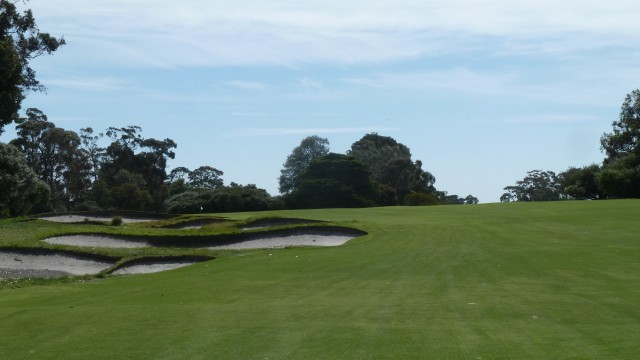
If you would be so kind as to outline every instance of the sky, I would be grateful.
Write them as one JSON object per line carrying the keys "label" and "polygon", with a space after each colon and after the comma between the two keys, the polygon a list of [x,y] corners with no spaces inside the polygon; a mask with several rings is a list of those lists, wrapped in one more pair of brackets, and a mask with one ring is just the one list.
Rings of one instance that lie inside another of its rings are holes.
{"label": "sky", "polygon": [[[328,138],[332,152],[344,153],[366,133],[375,132],[395,139],[409,147],[415,160],[422,160],[424,168],[436,176],[436,189],[463,196],[471,193],[482,202],[498,202],[504,187],[515,183],[533,169],[559,171],[603,161],[599,140],[603,132],[610,132],[626,94],[640,87],[640,2],[636,0],[526,0],[393,0],[305,0],[218,0],[34,0],[18,6],[31,8],[41,31],[64,37],[67,43],[51,56],[37,57],[31,63],[47,93],[29,93],[22,108],[38,107],[59,127],[74,131],[91,126],[97,133],[111,126],[141,125],[144,138],[173,139],[178,145],[175,159],[169,161],[168,167],[209,165],[223,171],[225,183],[255,184],[276,196],[281,165],[305,136],[316,135]],[[9,126],[0,141],[8,142],[15,134]]]}

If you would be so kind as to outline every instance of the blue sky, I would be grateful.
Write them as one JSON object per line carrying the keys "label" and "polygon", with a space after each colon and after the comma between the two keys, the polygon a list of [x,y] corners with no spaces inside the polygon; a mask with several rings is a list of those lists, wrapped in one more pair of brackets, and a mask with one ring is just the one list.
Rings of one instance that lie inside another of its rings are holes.
{"label": "blue sky", "polygon": [[[611,129],[625,95],[640,85],[640,1],[549,1],[395,0],[308,1],[104,0],[32,0],[26,4],[32,9],[41,30],[65,37],[67,44],[54,54],[33,60],[40,81],[49,88],[46,94],[30,93],[23,107],[39,107],[56,125],[74,131],[87,126],[99,131],[111,126],[140,125],[145,137],[171,138],[179,145],[169,167],[210,165],[224,171],[225,182],[254,183],[277,195],[277,177],[288,154],[306,136],[315,134],[328,138],[333,152],[344,152],[367,132],[377,132],[402,141],[437,179],[436,188],[464,196],[471,193],[484,202],[497,202],[504,188],[522,178],[528,170],[539,169],[557,171],[602,161],[598,137]],[[13,137],[10,127],[0,140],[7,141]]]}

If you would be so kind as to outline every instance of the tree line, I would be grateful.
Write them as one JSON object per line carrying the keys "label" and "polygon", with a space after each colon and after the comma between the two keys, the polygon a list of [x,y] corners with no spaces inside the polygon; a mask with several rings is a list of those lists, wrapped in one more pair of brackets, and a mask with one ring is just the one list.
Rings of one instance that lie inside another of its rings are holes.
{"label": "tree line", "polygon": [[628,93],[622,104],[619,119],[612,123],[612,132],[603,134],[600,139],[601,150],[607,155],[601,164],[593,164],[581,167],[571,167],[558,174],[552,171],[535,170],[529,171],[525,177],[514,185],[505,187],[506,192],[501,196],[500,201],[504,202],[525,201],[589,200],[616,198],[640,198],[640,88]]}

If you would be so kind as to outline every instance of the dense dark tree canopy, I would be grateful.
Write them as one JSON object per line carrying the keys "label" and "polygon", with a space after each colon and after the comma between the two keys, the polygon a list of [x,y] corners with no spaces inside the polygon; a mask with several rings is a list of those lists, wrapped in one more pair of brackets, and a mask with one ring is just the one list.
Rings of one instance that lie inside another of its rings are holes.
{"label": "dense dark tree canopy", "polygon": [[188,185],[195,188],[200,188],[215,189],[223,187],[224,183],[222,178],[223,172],[217,169],[210,166],[201,166],[188,173]]}
{"label": "dense dark tree canopy", "polygon": [[48,34],[40,32],[30,9],[20,13],[15,6],[18,1],[0,0],[0,132],[1,134],[5,125],[17,120],[22,101],[28,91],[43,91],[44,87],[37,81],[35,72],[30,65],[30,61],[45,53],[50,54],[66,43],[63,38],[56,39]]}
{"label": "dense dark tree canopy", "polygon": [[66,210],[75,202],[79,201],[83,197],[84,191],[88,188],[91,165],[85,152],[80,147],[82,139],[74,132],[57,127],[47,120],[47,116],[38,109],[27,109],[27,118],[20,118],[16,127],[18,137],[10,142],[25,154],[28,163],[40,179],[48,185],[51,191],[51,200],[52,210]]}
{"label": "dense dark tree canopy", "polygon": [[307,137],[301,141],[300,145],[293,149],[292,153],[288,156],[283,166],[279,180],[279,191],[283,194],[289,193],[295,188],[300,175],[313,160],[329,153],[329,142],[326,138],[322,138],[316,135]]}
{"label": "dense dark tree canopy", "polygon": [[604,198],[604,195],[598,184],[598,177],[601,170],[600,166],[596,164],[592,164],[581,168],[571,167],[557,176],[561,185],[562,192],[570,199],[583,200],[589,199],[591,200]]}
{"label": "dense dark tree canopy", "polygon": [[37,204],[46,202],[48,197],[48,187],[43,181],[39,180],[37,176],[29,166],[25,157],[17,148],[11,145],[0,143],[0,217],[15,216],[25,214],[31,210]]}
{"label": "dense dark tree canopy", "polygon": [[605,162],[609,162],[621,157],[632,155],[636,156],[636,162],[640,155],[640,89],[633,91],[627,95],[622,105],[619,120],[612,122],[613,130],[611,133],[605,133],[601,139],[601,145],[602,149],[607,155]]}
{"label": "dense dark tree canopy", "polygon": [[100,207],[107,208],[111,207],[128,210],[161,210],[168,193],[167,176],[166,172],[167,160],[175,157],[174,149],[178,146],[173,140],[169,139],[160,140],[151,138],[145,139],[141,133],[142,129],[137,125],[120,128],[109,127],[105,133],[111,141],[100,156],[100,167],[97,181],[94,182],[93,190],[94,200]]}
{"label": "dense dark tree canopy", "polygon": [[601,142],[601,147],[607,156],[603,163],[603,167],[598,176],[598,185],[602,193],[608,197],[640,197],[640,90],[635,90],[627,95],[622,105],[619,120],[613,122],[613,132],[602,135]]}
{"label": "dense dark tree canopy", "polygon": [[560,200],[562,196],[561,186],[555,173],[551,171],[534,170],[528,172],[524,179],[516,182],[515,186],[508,186],[504,188],[507,192],[502,195],[500,199],[501,202],[526,201],[551,201]]}
{"label": "dense dark tree canopy", "polygon": [[344,207],[363,207],[375,205],[376,195],[376,186],[366,165],[357,160],[353,157],[340,154],[331,153],[312,161],[300,176],[298,184],[288,198],[291,205],[298,208],[321,208]]}
{"label": "dense dark tree canopy", "polygon": [[388,194],[388,190],[392,188],[395,193],[395,204],[402,203],[405,196],[413,192],[417,192],[435,194],[435,177],[430,173],[422,169],[423,163],[419,160],[413,163],[409,148],[390,137],[380,135],[376,133],[371,133],[364,136],[353,144],[347,154],[354,157],[365,164],[371,172],[373,180],[386,187],[382,188],[384,205],[390,205],[388,199],[392,197]]}

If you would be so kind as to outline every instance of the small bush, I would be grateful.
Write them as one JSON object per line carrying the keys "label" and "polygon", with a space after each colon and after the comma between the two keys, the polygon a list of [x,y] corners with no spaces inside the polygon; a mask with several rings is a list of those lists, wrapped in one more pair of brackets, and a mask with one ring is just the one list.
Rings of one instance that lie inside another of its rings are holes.
{"label": "small bush", "polygon": [[405,205],[412,206],[438,205],[439,203],[438,199],[433,196],[429,194],[423,193],[412,193],[405,196],[404,201]]}
{"label": "small bush", "polygon": [[122,223],[123,222],[122,217],[118,216],[114,216],[113,218],[112,216],[111,225],[114,226],[120,226]]}

